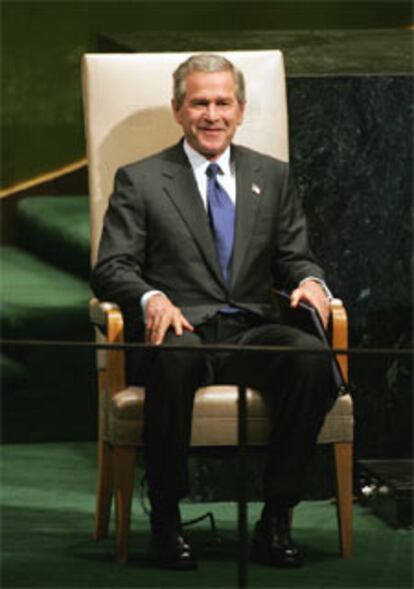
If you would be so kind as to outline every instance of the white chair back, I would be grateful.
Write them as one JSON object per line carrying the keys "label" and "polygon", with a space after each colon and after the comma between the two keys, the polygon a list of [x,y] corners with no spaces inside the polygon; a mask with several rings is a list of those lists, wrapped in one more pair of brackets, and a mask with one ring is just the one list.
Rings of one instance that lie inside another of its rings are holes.
{"label": "white chair back", "polygon": [[[132,54],[85,54],[82,66],[86,142],[89,167],[89,180],[91,219],[91,236],[92,264],[96,260],[97,250],[102,228],[102,222],[109,196],[112,191],[114,174],[118,167],[156,152],[178,141],[181,135],[181,129],[174,120],[170,105],[172,94],[172,73],[179,64],[192,54],[189,53]],[[244,72],[246,83],[247,105],[243,124],[236,133],[235,141],[286,161],[288,157],[288,130],[283,56],[279,50],[263,51],[246,51],[220,52]]]}

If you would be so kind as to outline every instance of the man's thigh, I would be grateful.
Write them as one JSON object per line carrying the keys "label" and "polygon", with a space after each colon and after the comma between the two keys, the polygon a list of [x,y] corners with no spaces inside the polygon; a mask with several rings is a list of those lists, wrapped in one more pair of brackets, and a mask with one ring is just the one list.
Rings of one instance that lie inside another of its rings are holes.
{"label": "man's thigh", "polygon": [[183,331],[182,335],[176,335],[173,329],[169,329],[166,333],[163,342],[161,346],[152,346],[145,354],[145,360],[146,366],[150,366],[161,358],[173,363],[185,359],[186,362],[190,363],[199,356],[199,351],[195,350],[191,350],[191,348],[196,347],[202,344],[202,341],[199,335],[195,333],[187,331]]}
{"label": "man's thigh", "polygon": [[308,371],[313,370],[315,365],[326,363],[327,349],[324,343],[317,337],[295,327],[274,323],[265,323],[246,330],[237,336],[232,343],[243,345],[280,346],[281,351],[258,351],[253,352],[245,351],[230,355],[219,363],[216,375],[217,382],[238,384],[241,380],[249,386],[265,389],[276,387],[280,380],[286,378],[286,371],[297,373],[299,378]]}

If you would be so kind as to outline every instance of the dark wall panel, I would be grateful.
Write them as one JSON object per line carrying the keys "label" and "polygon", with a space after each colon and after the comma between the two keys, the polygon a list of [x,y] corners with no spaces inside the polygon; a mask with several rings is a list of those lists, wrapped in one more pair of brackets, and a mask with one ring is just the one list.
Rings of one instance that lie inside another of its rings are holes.
{"label": "dark wall panel", "polygon": [[4,187],[54,169],[84,156],[80,78],[80,59],[83,52],[96,50],[97,35],[102,32],[109,34],[142,31],[176,31],[178,40],[187,31],[245,31],[251,29],[262,30],[363,28],[408,26],[411,21],[411,7],[408,1],[380,2],[342,0],[320,1],[293,0],[289,2],[228,0],[212,1],[137,1],[133,2],[89,1],[6,1],[2,5],[2,47],[3,51],[2,74],[2,141],[3,145],[1,185]]}

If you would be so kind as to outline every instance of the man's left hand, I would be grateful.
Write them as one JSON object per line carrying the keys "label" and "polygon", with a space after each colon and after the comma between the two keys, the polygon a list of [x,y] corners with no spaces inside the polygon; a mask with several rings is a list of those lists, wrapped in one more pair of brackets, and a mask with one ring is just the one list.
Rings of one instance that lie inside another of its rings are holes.
{"label": "man's left hand", "polygon": [[327,328],[330,312],[330,305],[329,300],[321,284],[311,279],[309,279],[302,283],[299,287],[292,291],[291,296],[290,294],[291,307],[295,308],[302,301],[316,308],[320,316],[325,329]]}

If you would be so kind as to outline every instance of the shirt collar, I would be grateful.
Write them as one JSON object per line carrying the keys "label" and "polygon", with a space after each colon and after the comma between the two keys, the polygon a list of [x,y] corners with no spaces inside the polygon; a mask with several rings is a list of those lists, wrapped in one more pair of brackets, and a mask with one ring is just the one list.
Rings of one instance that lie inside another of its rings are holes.
{"label": "shirt collar", "polygon": [[[184,139],[183,148],[195,173],[197,171],[203,171],[204,174],[208,166],[211,162],[189,145],[186,139]],[[231,175],[231,150],[229,145],[221,156],[216,160],[214,160],[220,167],[224,175]]]}

